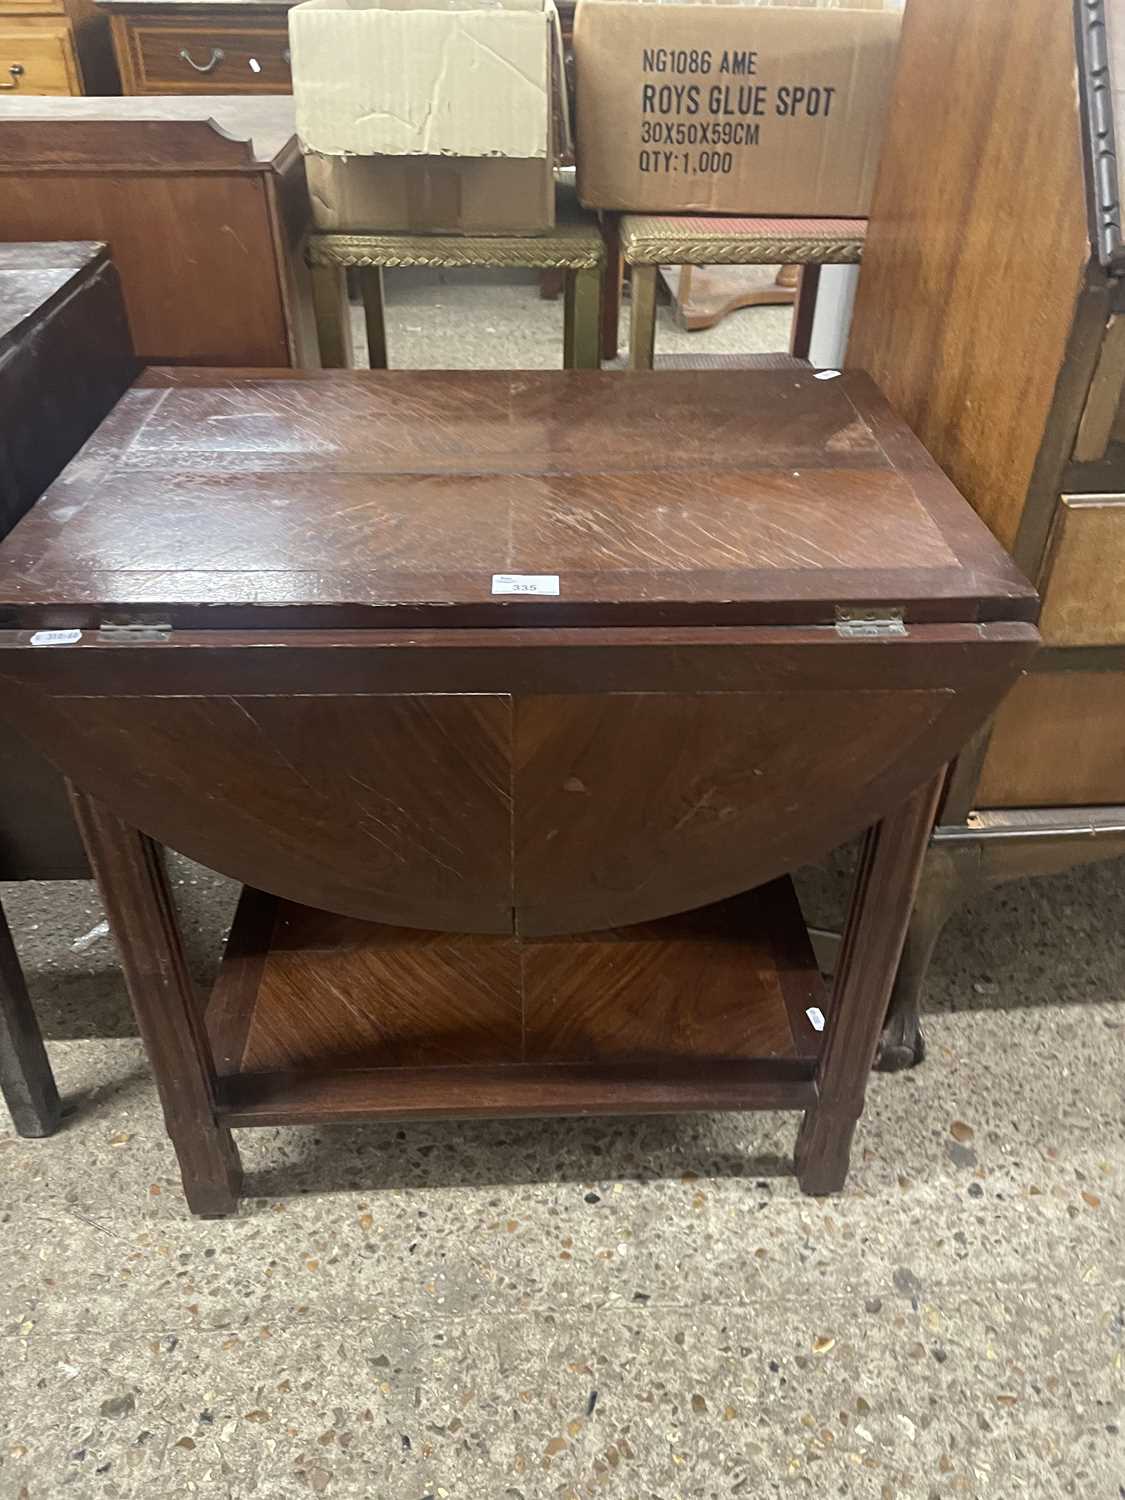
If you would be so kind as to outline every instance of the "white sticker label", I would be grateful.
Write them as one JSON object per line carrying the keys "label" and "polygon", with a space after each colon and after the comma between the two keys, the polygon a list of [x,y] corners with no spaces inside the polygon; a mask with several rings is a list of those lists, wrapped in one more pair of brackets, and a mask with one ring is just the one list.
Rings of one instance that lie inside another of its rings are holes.
{"label": "white sticker label", "polygon": [[76,644],[82,637],[82,631],[78,629],[56,629],[37,631],[30,636],[30,644],[37,647],[48,646],[60,646]]}
{"label": "white sticker label", "polygon": [[558,596],[560,592],[558,575],[529,575],[499,574],[492,576],[492,587],[491,591],[493,595],[537,595]]}
{"label": "white sticker label", "polygon": [[840,377],[841,371],[834,369],[828,369],[815,372],[814,378],[821,380],[829,380]]}
{"label": "white sticker label", "polygon": [[823,1031],[825,1024],[825,1018],[823,1013],[817,1006],[807,1008],[806,1012],[807,1018],[815,1031],[819,1032]]}

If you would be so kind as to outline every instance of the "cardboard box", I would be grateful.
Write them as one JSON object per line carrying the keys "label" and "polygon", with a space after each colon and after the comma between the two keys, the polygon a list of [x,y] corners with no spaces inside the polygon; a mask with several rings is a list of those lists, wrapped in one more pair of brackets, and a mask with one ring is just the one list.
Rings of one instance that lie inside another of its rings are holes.
{"label": "cardboard box", "polygon": [[501,0],[485,9],[480,0],[451,0],[440,9],[407,0],[308,0],[289,11],[297,133],[307,155],[314,223],[326,229],[468,232],[540,232],[553,227],[555,139],[551,98],[558,69],[558,20],[552,0]]}
{"label": "cardboard box", "polygon": [[869,208],[893,75],[901,16],[883,9],[783,7],[736,3],[653,3],[649,0],[579,0],[574,36],[577,89],[577,160],[579,197],[589,207],[649,212],[841,217],[864,216]]}

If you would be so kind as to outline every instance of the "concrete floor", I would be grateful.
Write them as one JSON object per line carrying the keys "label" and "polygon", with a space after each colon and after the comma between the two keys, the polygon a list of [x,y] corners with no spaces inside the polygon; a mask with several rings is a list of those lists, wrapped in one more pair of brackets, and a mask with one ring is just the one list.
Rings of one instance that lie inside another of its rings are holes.
{"label": "concrete floor", "polygon": [[[484,271],[401,270],[384,273],[389,359],[394,368],[558,368],[562,363],[563,300],[543,301],[537,296],[537,272],[511,273],[504,277]],[[756,353],[787,349],[791,314],[788,308],[742,309],[710,329],[688,334],[676,324],[669,306],[658,307],[656,353]],[[628,301],[621,312],[620,348],[623,355],[628,347]],[[358,356],[365,360],[367,351],[361,317],[354,322]]]}
{"label": "concrete floor", "polygon": [[[873,1080],[846,1193],[828,1202],[801,1198],[788,1169],[796,1118],[781,1115],[240,1132],[251,1193],[235,1220],[199,1223],[185,1216],[172,1154],[93,891],[87,884],[1,887],[70,1112],[65,1129],[49,1142],[25,1142],[0,1128],[0,1500],[358,1497],[368,1500],[720,1500],[769,1496],[937,1497],[1125,1497],[1125,965],[1125,862],[1003,888],[965,909],[949,925],[928,988],[930,1059],[915,1073]],[[514,289],[458,302],[458,357],[498,346],[493,328],[522,330],[498,363],[548,362],[548,307]],[[234,898],[229,882],[176,860],[176,885],[199,981],[211,973]],[[822,922],[839,916],[845,859],[801,875],[807,911]],[[761,313],[741,313],[717,332],[744,347],[780,347]],[[391,313],[423,328],[434,295],[412,287]]]}

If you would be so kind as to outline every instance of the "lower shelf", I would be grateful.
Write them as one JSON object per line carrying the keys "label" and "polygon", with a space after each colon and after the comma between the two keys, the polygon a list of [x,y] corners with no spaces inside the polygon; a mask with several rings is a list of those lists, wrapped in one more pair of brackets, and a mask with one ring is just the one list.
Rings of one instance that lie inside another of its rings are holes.
{"label": "lower shelf", "polygon": [[218,1112],[233,1125],[384,1119],[803,1108],[813,1101],[818,1038],[806,1011],[826,1006],[822,986],[791,882],[782,880],[710,907],[636,927],[551,939],[452,934],[382,926],[303,907],[246,888],[205,1018],[220,1079]]}

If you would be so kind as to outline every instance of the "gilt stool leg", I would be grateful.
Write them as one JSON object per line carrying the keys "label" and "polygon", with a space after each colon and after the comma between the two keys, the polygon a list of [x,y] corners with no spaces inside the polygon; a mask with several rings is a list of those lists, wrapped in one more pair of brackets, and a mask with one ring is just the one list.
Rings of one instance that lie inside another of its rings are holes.
{"label": "gilt stool leg", "polygon": [[631,308],[629,365],[632,370],[652,369],[654,361],[657,280],[659,268],[654,265],[638,265],[631,268]]}

